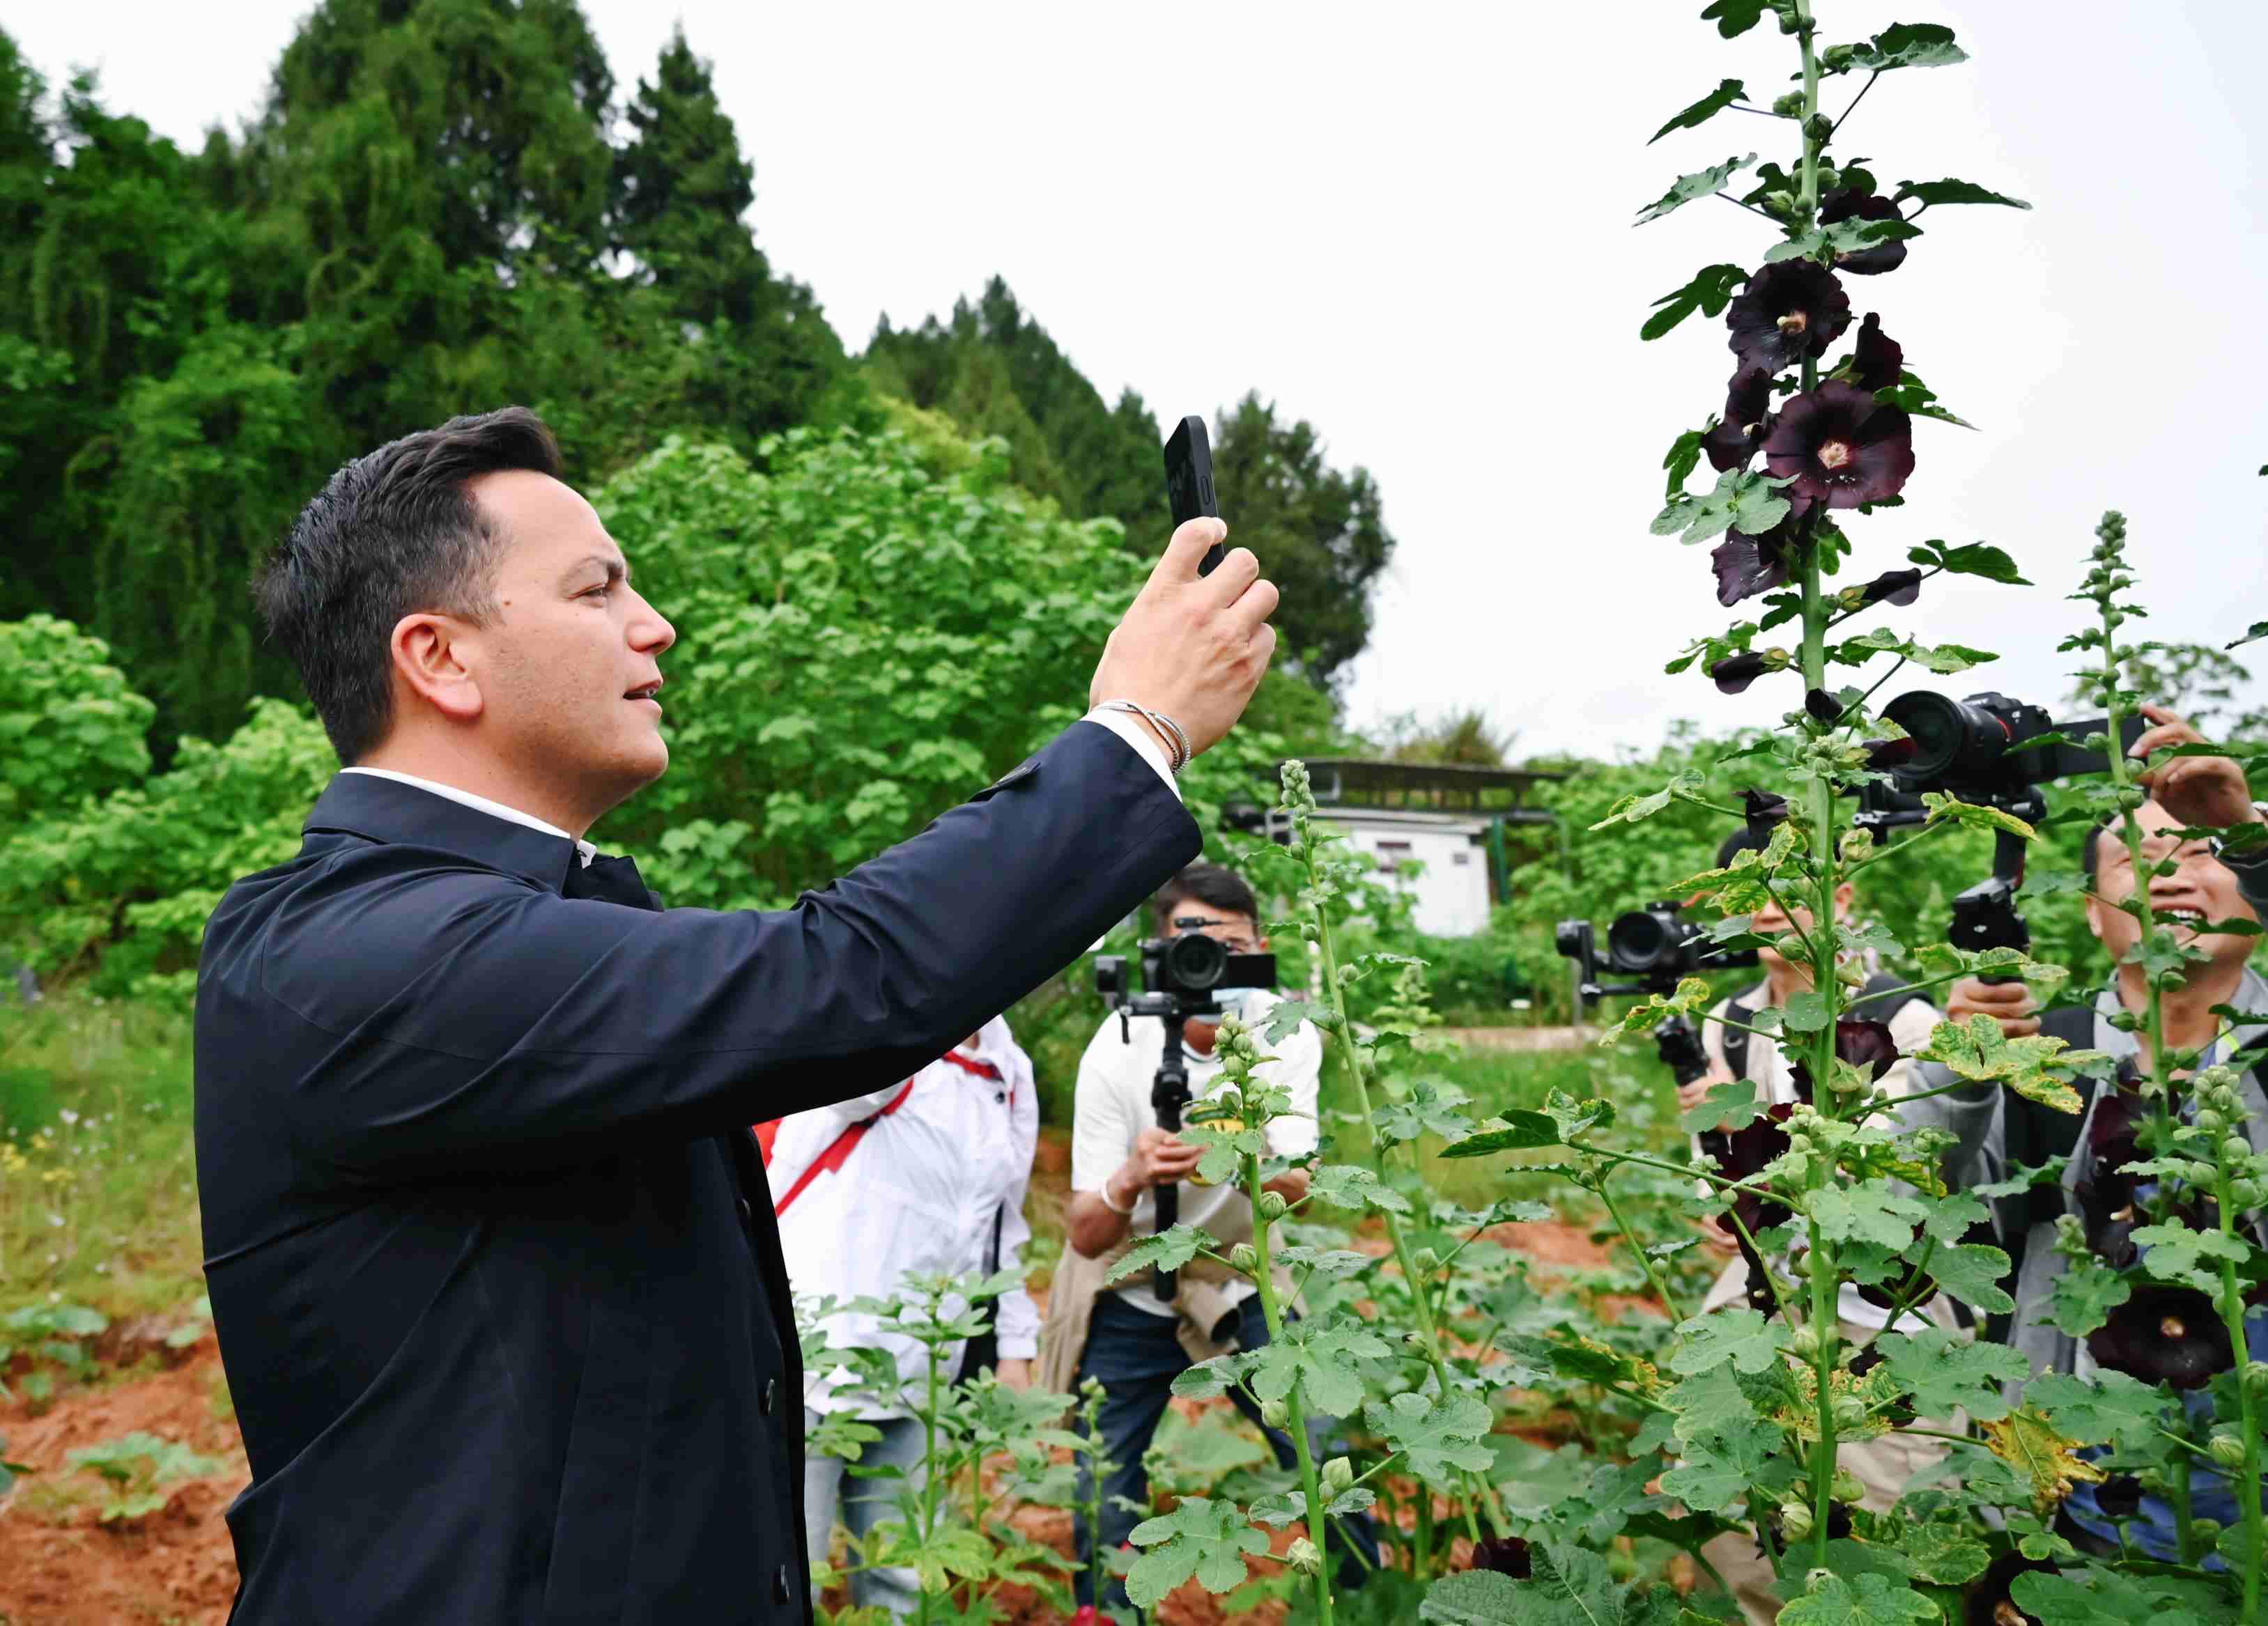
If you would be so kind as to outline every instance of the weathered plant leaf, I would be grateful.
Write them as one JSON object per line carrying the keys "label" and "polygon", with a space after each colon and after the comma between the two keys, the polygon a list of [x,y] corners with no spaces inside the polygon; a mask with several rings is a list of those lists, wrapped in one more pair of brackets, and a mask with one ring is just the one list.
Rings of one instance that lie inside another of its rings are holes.
{"label": "weathered plant leaf", "polygon": [[2044,1516],[2053,1511],[2080,1483],[2100,1483],[2107,1477],[2105,1471],[2078,1456],[2075,1443],[2058,1432],[2045,1416],[2029,1408],[2012,1412],[2007,1417],[1982,1425],[1985,1441],[1993,1453],[2030,1481],[2036,1509]]}

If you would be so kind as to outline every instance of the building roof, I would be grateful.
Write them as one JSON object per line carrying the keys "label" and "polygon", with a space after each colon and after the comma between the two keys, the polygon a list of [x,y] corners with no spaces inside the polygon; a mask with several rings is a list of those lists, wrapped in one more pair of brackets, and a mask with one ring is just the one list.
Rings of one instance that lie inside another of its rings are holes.
{"label": "building roof", "polygon": [[1527,806],[1531,786],[1566,777],[1564,773],[1450,764],[1426,764],[1344,758],[1304,758],[1318,804],[1346,807],[1502,813],[1514,822],[1548,821],[1548,812]]}

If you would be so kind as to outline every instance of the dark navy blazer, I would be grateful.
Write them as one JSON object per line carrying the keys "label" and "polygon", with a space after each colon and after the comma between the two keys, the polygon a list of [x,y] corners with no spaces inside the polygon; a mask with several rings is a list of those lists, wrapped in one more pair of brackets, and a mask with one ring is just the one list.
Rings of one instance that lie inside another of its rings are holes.
{"label": "dark navy blazer", "polygon": [[1083,723],[924,833],[779,913],[666,910],[561,895],[574,850],[568,842],[393,780],[342,774],[317,801],[297,858],[232,886],[207,925],[195,1005],[195,1136],[210,1303],[254,1482],[227,1512],[240,1570],[238,1626],[645,1626],[808,1621],[812,1606],[802,1532],[802,1383],[786,1269],[748,1124],[873,1090],[909,1075],[1067,965],[1201,849],[1197,827],[1156,772],[1108,729]]}

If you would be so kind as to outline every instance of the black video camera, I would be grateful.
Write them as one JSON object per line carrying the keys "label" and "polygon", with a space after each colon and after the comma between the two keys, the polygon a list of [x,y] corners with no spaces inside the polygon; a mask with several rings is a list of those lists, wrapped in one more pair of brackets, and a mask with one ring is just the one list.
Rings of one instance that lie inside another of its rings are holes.
{"label": "black video camera", "polygon": [[[1586,1007],[1606,997],[1672,992],[1683,977],[1705,971],[1758,964],[1755,950],[1730,951],[1714,945],[1702,927],[1682,917],[1680,903],[1667,901],[1619,915],[1608,927],[1606,955],[1599,955],[1594,926],[1587,920],[1562,921],[1555,930],[1557,952],[1578,963],[1581,975],[1580,997]],[[1611,985],[1600,980],[1602,969],[1635,980]]]}
{"label": "black video camera", "polygon": [[[1191,928],[1167,938],[1145,940],[1138,945],[1145,994],[1133,994],[1128,987],[1128,958],[1119,955],[1097,956],[1094,964],[1095,986],[1107,1004],[1124,1016],[1153,1014],[1182,1018],[1218,1013],[1219,1008],[1211,993],[1216,988],[1274,988],[1278,975],[1276,956],[1269,953],[1237,953],[1203,932]],[[1163,1002],[1171,999],[1175,1009],[1169,1013]]]}
{"label": "black video camera", "polygon": [[[1145,992],[1136,993],[1129,988],[1127,957],[1099,954],[1094,960],[1095,985],[1106,1004],[1120,1019],[1123,1039],[1130,1043],[1130,1018],[1157,1015],[1164,1024],[1165,1039],[1153,1083],[1152,1102],[1160,1129],[1177,1133],[1191,1098],[1182,1039],[1184,1022],[1192,1017],[1216,1016],[1222,1011],[1214,991],[1221,987],[1274,989],[1278,973],[1275,955],[1266,953],[1237,953],[1203,932],[1204,916],[1174,919],[1175,935],[1139,944]],[[1178,1218],[1178,1186],[1169,1183],[1152,1189],[1158,1232],[1169,1230]],[[1160,1268],[1154,1273],[1154,1291],[1161,1303],[1173,1303],[1178,1292],[1177,1272]]]}
{"label": "black video camera", "polygon": [[[1926,821],[1923,792],[1947,792],[1965,802],[1996,807],[2035,825],[2047,813],[2040,784],[2064,776],[2108,772],[2108,755],[2080,742],[2108,732],[2103,717],[2055,724],[2042,707],[1989,691],[1960,699],[1915,690],[1891,700],[1881,712],[1906,735],[1874,747],[1870,764],[1889,778],[1862,786],[1854,826],[1879,832]],[[1972,953],[1999,946],[2029,952],[2029,931],[2014,902],[2024,877],[2025,842],[2013,832],[1997,834],[1992,876],[1954,898],[1948,941]],[[2117,749],[2129,750],[2150,724],[2137,715],[2125,719]]]}

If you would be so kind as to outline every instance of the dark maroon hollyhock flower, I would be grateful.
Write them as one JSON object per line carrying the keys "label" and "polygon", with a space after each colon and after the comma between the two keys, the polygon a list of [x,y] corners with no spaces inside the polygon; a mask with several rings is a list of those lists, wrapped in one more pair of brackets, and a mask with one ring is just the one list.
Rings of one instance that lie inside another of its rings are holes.
{"label": "dark maroon hollyhock flower", "polygon": [[[1702,1151],[1715,1162],[1727,1179],[1744,1181],[1752,1178],[1790,1147],[1784,1124],[1793,1116],[1793,1106],[1784,1103],[1770,1107],[1764,1115],[1736,1131],[1712,1130],[1699,1137]],[[1756,1193],[1744,1191],[1735,1195],[1732,1210],[1751,1237],[1791,1218],[1790,1210]]]}
{"label": "dark maroon hollyhock flower", "polygon": [[1475,1547],[1470,1567],[1475,1570],[1492,1571],[1519,1579],[1531,1578],[1532,1571],[1530,1547],[1526,1540],[1515,1537],[1484,1538]]}
{"label": "dark maroon hollyhock flower", "polygon": [[1918,600],[1922,574],[1918,570],[1909,568],[1885,572],[1860,587],[1858,608],[1884,601],[1903,607],[1911,605]]}
{"label": "dark maroon hollyhock flower", "polygon": [[1767,532],[1756,534],[1728,531],[1711,555],[1718,583],[1718,595],[1720,604],[1727,608],[1751,596],[1783,585],[1789,578],[1799,545],[1802,518],[1811,504],[1793,500],[1790,512]]}
{"label": "dark maroon hollyhock flower", "polygon": [[1769,471],[1777,478],[1794,477],[1782,494],[1840,509],[1882,500],[1899,492],[1915,466],[1910,419],[1904,408],[1877,403],[1872,393],[1850,384],[1830,380],[1785,404],[1764,445]]}
{"label": "dark maroon hollyhock flower", "polygon": [[2020,1608],[2014,1600],[2010,1592],[2016,1578],[2028,1571],[2055,1572],[2053,1564],[2025,1557],[2021,1552],[2013,1551],[1997,1559],[1970,1587],[1964,1601],[1964,1626],[2043,1626],[2038,1618]]}
{"label": "dark maroon hollyhock flower", "polygon": [[1867,313],[1856,337],[1850,371],[1850,381],[1870,393],[1898,385],[1903,372],[1903,348],[1881,331],[1878,313]]}
{"label": "dark maroon hollyhock flower", "polygon": [[[1837,1022],[1836,1053],[1838,1059],[1869,1071],[1872,1079],[1879,1081],[1899,1059],[1900,1053],[1887,1025],[1880,1022],[1845,1018]],[[1811,1100],[1813,1085],[1805,1063],[1798,1060],[1791,1068],[1791,1076],[1803,1100]]]}
{"label": "dark maroon hollyhock flower", "polygon": [[1749,837],[1761,843],[1768,842],[1772,828],[1786,821],[1791,813],[1786,797],[1744,787],[1737,792],[1743,806],[1743,820]]}
{"label": "dark maroon hollyhock flower", "polygon": [[1732,378],[1721,421],[1704,437],[1703,448],[1712,467],[1720,473],[1747,465],[1762,443],[1769,424],[1773,373],[1767,368],[1743,366]]}
{"label": "dark maroon hollyhock flower", "polygon": [[1743,651],[1720,658],[1707,669],[1721,693],[1742,694],[1760,674],[1786,669],[1792,658],[1786,651],[1776,647],[1764,651]]}
{"label": "dark maroon hollyhock flower", "polygon": [[2150,1383],[2163,1381],[2183,1390],[2196,1390],[2235,1365],[2228,1330],[2205,1294],[2187,1287],[2152,1284],[2136,1287],[2127,1302],[2112,1309],[2106,1325],[2088,1335],[2088,1350],[2099,1365]]}
{"label": "dark maroon hollyhock flower", "polygon": [[1845,711],[1843,703],[1822,689],[1810,689],[1806,693],[1805,704],[1807,712],[1816,721],[1830,726],[1839,721]]}
{"label": "dark maroon hollyhock flower", "polygon": [[[1818,218],[1822,225],[1832,225],[1854,217],[1868,221],[1904,218],[1902,212],[1890,199],[1846,188],[1830,190],[1821,199]],[[1837,269],[1859,275],[1874,275],[1895,269],[1907,256],[1907,242],[1897,239],[1837,255]]]}
{"label": "dark maroon hollyhock flower", "polygon": [[1832,272],[1811,261],[1790,260],[1765,265],[1750,276],[1742,293],[1730,302],[1726,318],[1730,333],[1729,345],[1745,368],[1759,368],[1774,374],[1808,358],[1818,359],[1850,324],[1850,298]]}
{"label": "dark maroon hollyhock flower", "polygon": [[2131,1519],[2139,1512],[2143,1491],[2139,1479],[2134,1475],[2113,1475],[2096,1489],[2095,1498],[2098,1508],[2106,1516],[2114,1519]]}

